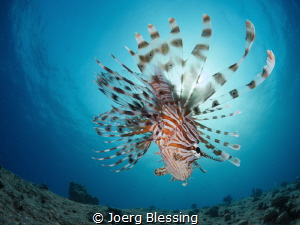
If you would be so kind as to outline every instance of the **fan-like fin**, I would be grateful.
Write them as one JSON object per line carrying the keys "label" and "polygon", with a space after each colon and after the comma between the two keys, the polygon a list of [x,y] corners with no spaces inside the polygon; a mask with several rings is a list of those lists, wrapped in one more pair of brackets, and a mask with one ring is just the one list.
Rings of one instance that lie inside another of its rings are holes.
{"label": "fan-like fin", "polygon": [[231,90],[230,92],[221,96],[211,99],[210,99],[202,105],[201,104],[200,109],[204,110],[211,107],[215,107],[216,106],[224,103],[228,101],[236,98],[244,94],[253,89],[263,82],[271,73],[275,65],[275,56],[272,51],[268,50],[267,52],[268,54],[267,63],[264,67],[261,73],[258,73],[251,82],[243,87],[236,89]]}
{"label": "fan-like fin", "polygon": [[[180,80],[182,73],[182,63],[183,59],[182,40],[179,27],[174,18],[169,18],[169,24],[171,28],[170,37],[166,42],[161,39],[158,32],[152,24],[148,24],[148,30],[150,34],[151,38],[151,44],[153,55],[153,59],[151,62],[151,66],[155,72],[155,74],[161,76],[165,87],[167,87],[173,97],[171,98],[164,99],[164,102],[174,102],[174,100],[177,102],[180,86]],[[165,89],[164,92],[168,92]]]}
{"label": "fan-like fin", "polygon": [[207,173],[207,171],[203,169],[197,161],[194,161],[193,163],[195,168],[199,168],[203,173]]}
{"label": "fan-like fin", "polygon": [[181,105],[184,107],[188,101],[188,99],[201,75],[207,56],[209,48],[210,40],[210,39],[212,32],[210,17],[208,15],[204,14],[202,19],[203,21],[203,27],[201,37],[199,42],[194,48],[190,56],[184,63],[184,71],[182,79],[182,88],[180,98]]}
{"label": "fan-like fin", "polygon": [[126,152],[125,150],[129,149],[131,146],[135,145],[142,140],[148,140],[146,135],[146,137],[132,138],[134,137],[129,138],[127,137],[121,139],[126,139],[126,142],[124,142],[121,144],[112,148],[107,149],[99,151],[95,151],[94,149],[94,152],[99,153],[103,153],[112,151],[120,149],[116,154],[115,152],[115,156],[111,156],[103,158],[99,158],[99,160],[103,160],[113,158],[119,155],[127,153]]}
{"label": "fan-like fin", "polygon": [[133,51],[126,47],[127,49],[133,57],[137,65],[142,73],[142,79],[149,83],[154,90],[154,95],[164,102],[174,102],[170,88],[169,83],[164,75],[162,70],[157,66],[158,64],[156,55],[160,52],[164,53],[164,44],[160,50],[153,50],[152,46],[144,40],[140,34],[136,33],[136,40],[138,44],[138,52],[136,55]]}
{"label": "fan-like fin", "polygon": [[241,114],[241,111],[237,110],[239,111],[236,111],[236,112],[225,115],[215,116],[208,117],[200,116],[194,117],[196,121],[211,120],[223,118],[233,116],[239,114]]}
{"label": "fan-like fin", "polygon": [[[223,162],[225,160],[221,158],[215,158],[211,156],[203,151],[200,151],[201,156],[215,161]],[[196,162],[195,160],[194,162]]]}
{"label": "fan-like fin", "polygon": [[135,147],[130,150],[130,152],[134,151],[131,154],[121,159],[115,163],[114,164],[106,165],[101,164],[104,166],[109,167],[115,166],[123,162],[124,162],[127,158],[129,163],[120,169],[112,172],[119,172],[124,170],[128,170],[132,168],[138,161],[147,151],[151,143],[152,142],[148,142],[144,143],[141,143],[137,145]]}
{"label": "fan-like fin", "polygon": [[120,91],[124,89],[122,89],[117,87],[113,87],[109,85],[106,81],[100,78],[101,76],[99,75],[97,80],[96,83],[98,84],[99,88],[100,91],[113,101],[118,104],[126,108],[128,108],[132,110],[138,110],[143,107],[144,107],[144,103],[142,101],[138,101],[131,98],[127,95],[125,95]]}
{"label": "fan-like fin", "polygon": [[139,33],[136,33],[135,36],[138,46],[138,52],[137,54],[135,53],[127,47],[125,45],[125,47],[129,52],[132,56],[138,67],[142,73],[143,78],[148,81],[151,80],[151,76],[154,75],[154,72],[149,63],[152,60],[153,56],[152,54],[151,56],[151,47],[143,38]]}
{"label": "fan-like fin", "polygon": [[144,134],[144,136],[134,140],[130,139],[122,145],[120,146],[101,151],[94,151],[99,153],[108,152],[121,148],[121,150],[120,150],[113,155],[107,157],[101,158],[94,158],[93,156],[93,159],[98,160],[105,160],[114,158],[120,156],[124,155],[126,156],[122,158],[116,162],[112,164],[106,165],[102,165],[105,166],[110,167],[118,165],[128,159],[129,163],[119,170],[113,171],[115,172],[119,172],[125,169],[129,169],[133,167],[136,163],[147,151],[152,141],[150,138],[151,134]]}
{"label": "fan-like fin", "polygon": [[[110,73],[116,76],[117,80],[121,80],[125,82],[122,83],[127,83],[131,88],[133,90],[136,92],[144,92],[146,88],[147,93],[151,95],[151,97],[155,97],[149,89],[150,85],[149,87],[148,83],[141,79],[139,74],[134,72],[128,68],[128,67],[118,60],[115,56],[111,54],[111,55],[115,61],[125,68],[128,73],[132,75],[133,80],[131,80],[123,76],[122,76],[118,73],[109,69],[99,62],[100,61],[96,59],[97,63],[105,70]],[[137,83],[135,80],[136,77],[138,81],[141,81],[142,85],[137,84]],[[125,89],[127,89],[125,85]]]}
{"label": "fan-like fin", "polygon": [[157,90],[157,92],[162,91],[165,95],[163,101],[170,103],[174,103],[174,99],[177,102],[179,90],[177,86],[180,84],[180,79],[182,72],[182,40],[179,27],[174,18],[169,18],[169,24],[171,28],[171,33],[169,38],[166,42],[161,39],[155,27],[151,24],[148,25],[148,30],[152,39],[151,43],[152,51],[154,55],[153,59],[150,64],[155,72],[155,75],[158,75],[160,79],[160,90]]}
{"label": "fan-like fin", "polygon": [[[95,59],[97,63],[100,67],[116,77],[116,80],[122,80],[125,84],[126,82],[129,88],[128,89],[125,85],[125,88],[128,90],[133,90],[131,89],[136,88],[140,90],[141,90],[145,87],[141,87],[140,85],[136,84],[128,79],[122,76],[118,73],[117,72],[112,70],[105,66],[96,58]],[[126,67],[127,68],[125,65],[120,62],[112,55],[113,58],[122,65]],[[127,69],[130,71],[132,70]]]}
{"label": "fan-like fin", "polygon": [[[97,84],[103,89],[105,88],[106,91],[109,90],[108,92],[111,94],[111,98],[117,103],[121,102],[123,103],[122,105],[133,110],[139,110],[144,107],[145,108],[150,109],[154,111],[158,111],[160,108],[157,107],[156,104],[154,105],[150,102],[152,102],[156,103],[154,101],[150,101],[151,99],[150,95],[145,91],[142,93],[138,93],[132,92],[132,90],[128,87],[130,86],[125,86],[129,89],[124,88],[123,90],[122,84],[120,87],[116,86],[112,86],[108,81],[103,79],[103,76],[98,76]],[[122,98],[125,101],[121,101]]]}
{"label": "fan-like fin", "polygon": [[214,129],[206,126],[200,123],[196,122],[197,126],[202,130],[203,130],[214,133],[225,135],[231,136],[238,137],[239,135],[237,131],[233,132],[222,131],[220,130]]}
{"label": "fan-like fin", "polygon": [[119,170],[114,171],[114,172],[118,172],[122,171],[126,169],[127,170],[131,169],[142,157],[148,150],[151,144],[151,142],[146,142],[142,144],[142,146],[141,146],[139,151],[137,151],[137,155],[136,153],[134,157],[131,157],[130,161],[129,159],[129,163]]}
{"label": "fan-like fin", "polygon": [[123,132],[118,132],[118,133],[105,130],[106,131],[102,131],[104,130],[98,127],[93,128],[95,129],[98,135],[105,137],[125,137],[132,136],[140,134],[143,134],[147,132],[148,131],[142,130],[137,131]]}
{"label": "fan-like fin", "polygon": [[186,104],[185,110],[186,114],[189,114],[197,105],[201,104],[206,101],[209,97],[213,95],[219,88],[223,86],[239,67],[247,55],[253,43],[255,36],[255,30],[254,26],[251,22],[247,20],[246,23],[246,35],[245,52],[241,59],[236,63],[225,69],[213,75],[202,81],[198,81],[187,103]]}
{"label": "fan-like fin", "polygon": [[212,140],[210,136],[205,133],[201,131],[199,131],[200,135],[202,135],[202,137],[205,136],[205,138],[214,142],[225,146],[232,149],[236,150],[240,150],[240,145],[236,144],[232,144],[227,142],[222,142],[218,139],[214,139]]}
{"label": "fan-like fin", "polygon": [[[139,109],[143,107],[151,108],[155,110],[160,110],[160,108],[155,97],[151,93],[148,89],[132,82],[126,78],[122,76],[116,72],[103,65],[100,61],[96,59],[97,63],[105,70],[109,73],[108,74],[104,74],[98,75],[96,83],[101,87],[100,91],[102,92],[115,102],[133,110],[135,109]],[[140,90],[140,93],[137,92],[137,89]]]}
{"label": "fan-like fin", "polygon": [[230,105],[226,105],[226,106],[215,108],[209,108],[201,112],[199,106],[193,108],[192,115],[193,116],[206,115],[210,113],[211,113],[222,110],[226,108],[228,108],[232,106]]}
{"label": "fan-like fin", "polygon": [[183,71],[183,44],[179,26],[174,18],[169,18],[169,24],[171,29],[170,36],[167,41],[167,50],[164,55],[165,60],[165,64],[163,66],[165,70],[166,70],[168,74],[168,78],[170,82],[170,87],[173,94],[173,97],[176,102],[178,101],[178,97],[180,93],[181,85],[181,78]]}
{"label": "fan-like fin", "polygon": [[[113,55],[111,53],[111,55],[115,61],[121,65],[121,66],[125,68],[127,72],[136,78],[137,78],[137,80],[141,82],[144,86],[138,85],[135,87],[142,91],[144,91],[146,89],[148,93],[149,94],[153,97],[154,96],[152,91],[149,91],[153,89],[152,88],[148,83],[148,82],[140,76],[143,74],[139,74],[135,72],[134,72],[121,62]],[[135,54],[132,51],[125,46],[125,47],[130,53]],[[127,80],[129,79],[124,78]],[[133,83],[132,81],[129,82]]]}
{"label": "fan-like fin", "polygon": [[[114,112],[110,112],[108,116],[103,116],[105,115],[101,114],[97,117],[94,117],[93,123],[94,122],[103,127],[108,126],[112,126],[113,128],[110,130],[114,130],[114,126],[115,127],[117,128],[116,130],[120,130],[118,132],[122,132],[123,131],[118,129],[118,126],[119,127],[125,127],[125,129],[131,129],[131,131],[134,129],[141,129],[152,125],[157,122],[147,118],[139,118],[136,116],[131,116],[116,114]],[[126,131],[124,130],[123,130],[124,133]],[[102,119],[105,118],[105,120]]]}
{"label": "fan-like fin", "polygon": [[124,114],[130,116],[141,116],[149,119],[154,121],[158,121],[157,120],[160,116],[157,112],[153,111],[148,111],[143,108],[140,110],[136,111],[128,110],[124,110],[120,108],[115,108],[117,107],[112,106],[114,110],[120,114]]}
{"label": "fan-like fin", "polygon": [[127,111],[132,113],[129,115],[123,112],[126,111],[115,107],[113,109],[96,117],[95,116],[93,122],[99,125],[95,129],[98,135],[105,137],[125,137],[134,136],[134,135],[147,133],[152,131],[150,129],[152,125],[156,124],[157,122],[158,115],[150,115],[146,114],[149,118],[145,116],[140,115],[136,115],[135,112],[141,112],[139,111]]}
{"label": "fan-like fin", "polygon": [[[226,152],[218,149],[208,141],[204,138],[201,136],[200,135],[200,139],[202,143],[204,143],[206,148],[212,150],[213,153],[221,159],[224,160],[228,160],[232,163],[237,166],[241,166],[239,164],[240,160],[237,158],[232,158],[234,157],[230,155]],[[225,144],[222,145],[226,146]]]}
{"label": "fan-like fin", "polygon": [[154,171],[154,174],[157,176],[163,176],[167,174],[168,174],[168,172],[166,168],[164,167],[160,168],[159,168]]}

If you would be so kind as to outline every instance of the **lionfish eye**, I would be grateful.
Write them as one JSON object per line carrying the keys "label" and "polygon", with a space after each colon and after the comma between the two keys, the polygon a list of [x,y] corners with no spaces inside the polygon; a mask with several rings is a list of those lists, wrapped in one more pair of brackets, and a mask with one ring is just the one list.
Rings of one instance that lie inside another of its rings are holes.
{"label": "lionfish eye", "polygon": [[200,147],[196,147],[196,149],[195,149],[198,154],[200,154]]}

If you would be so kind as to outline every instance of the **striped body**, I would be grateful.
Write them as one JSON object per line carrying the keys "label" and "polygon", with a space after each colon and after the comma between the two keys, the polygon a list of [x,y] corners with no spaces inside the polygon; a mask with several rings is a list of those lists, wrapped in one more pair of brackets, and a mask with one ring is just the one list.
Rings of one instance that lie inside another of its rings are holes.
{"label": "striped body", "polygon": [[155,140],[160,149],[160,153],[165,163],[165,168],[167,172],[171,174],[176,179],[181,181],[185,181],[189,177],[192,172],[192,164],[195,160],[200,158],[199,151],[198,157],[193,153],[197,153],[195,148],[199,147],[197,143],[199,139],[199,134],[193,119],[189,118],[185,118],[181,113],[177,107],[171,106],[163,106],[162,117],[162,123],[158,125],[153,125],[153,133],[157,132],[157,140]]}
{"label": "striped body", "polygon": [[[162,156],[164,166],[155,170],[157,176],[169,174],[176,180],[187,181],[195,167],[205,172],[197,161],[202,157],[218,161],[228,161],[237,166],[241,165],[239,160],[218,147],[240,150],[240,145],[212,138],[210,133],[222,134],[226,136],[239,137],[237,132],[222,131],[205,125],[205,120],[219,119],[240,114],[240,111],[215,116],[210,114],[221,111],[230,106],[223,104],[252,90],[264,81],[271,73],[275,65],[275,57],[272,51],[267,51],[267,62],[262,71],[255,76],[248,84],[217,97],[210,97],[232,77],[248,54],[255,38],[255,27],[250,21],[246,21],[246,35],[245,50],[240,60],[219,72],[206,77],[202,76],[204,66],[209,49],[209,45],[212,32],[210,17],[204,14],[202,33],[199,40],[188,59],[183,60],[183,43],[178,25],[174,18],[168,19],[171,30],[169,39],[165,41],[161,39],[159,34],[153,25],[149,24],[148,29],[151,39],[150,43],[146,42],[140,34],[136,33],[135,37],[138,45],[138,53],[126,48],[136,63],[141,73],[134,72],[113,56],[114,60],[126,70],[125,76],[103,65],[100,61],[96,59],[101,68],[107,72],[98,73],[96,82],[100,91],[117,104],[109,111],[94,117],[94,122],[98,125],[95,129],[100,136],[107,137],[116,137],[107,143],[118,143],[114,147],[94,152],[111,154],[95,160],[106,160],[117,158],[116,162],[104,166],[110,167],[123,164],[124,166],[114,172],[131,169],[147,151],[153,141],[159,146],[158,154]],[[213,153],[215,157],[210,156],[206,151]],[[200,142],[205,147],[200,150]]]}

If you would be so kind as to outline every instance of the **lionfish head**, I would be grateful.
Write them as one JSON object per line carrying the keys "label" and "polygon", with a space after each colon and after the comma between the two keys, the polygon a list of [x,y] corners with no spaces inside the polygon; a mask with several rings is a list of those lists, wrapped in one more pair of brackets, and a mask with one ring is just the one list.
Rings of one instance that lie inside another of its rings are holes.
{"label": "lionfish head", "polygon": [[174,148],[170,149],[168,147],[162,151],[162,156],[165,163],[165,167],[168,173],[175,179],[181,181],[186,181],[191,175],[193,171],[193,168],[192,164],[193,162],[201,157],[200,151],[200,147],[196,143],[192,145],[192,146],[185,149],[178,147],[174,152]]}

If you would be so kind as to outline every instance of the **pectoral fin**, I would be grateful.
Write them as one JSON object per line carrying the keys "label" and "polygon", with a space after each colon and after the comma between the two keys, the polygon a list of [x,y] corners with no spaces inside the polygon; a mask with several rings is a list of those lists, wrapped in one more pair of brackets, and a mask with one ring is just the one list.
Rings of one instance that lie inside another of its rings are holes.
{"label": "pectoral fin", "polygon": [[164,167],[160,168],[159,168],[154,171],[154,174],[157,176],[162,176],[168,174],[168,172],[166,168]]}

